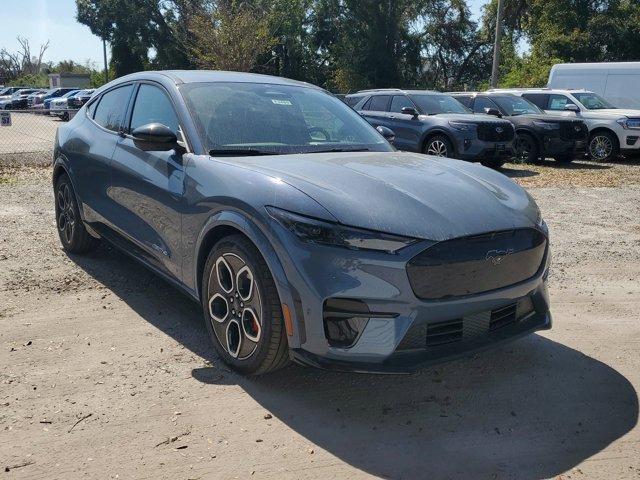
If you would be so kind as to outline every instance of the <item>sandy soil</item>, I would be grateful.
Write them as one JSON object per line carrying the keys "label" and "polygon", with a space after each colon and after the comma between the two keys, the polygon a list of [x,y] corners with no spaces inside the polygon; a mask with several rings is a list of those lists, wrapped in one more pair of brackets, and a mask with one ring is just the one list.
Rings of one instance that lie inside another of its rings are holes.
{"label": "sandy soil", "polygon": [[584,184],[584,168],[560,182],[554,167],[516,168],[519,180],[535,178],[547,187],[532,189],[552,230],[554,265],[551,281],[554,329],[465,360],[453,362],[409,376],[379,376],[330,373],[294,366],[267,377],[245,380],[220,364],[208,342],[198,306],[121,254],[106,247],[86,257],[69,257],[61,251],[55,231],[48,169],[0,170],[0,478],[58,479],[83,478],[155,479],[240,478],[314,479],[337,478],[519,478],[640,478],[640,435],[637,391],[640,381],[640,184],[628,178],[632,170],[637,180],[640,166],[614,165],[606,170],[617,179],[613,185],[604,180],[595,186],[567,187]]}

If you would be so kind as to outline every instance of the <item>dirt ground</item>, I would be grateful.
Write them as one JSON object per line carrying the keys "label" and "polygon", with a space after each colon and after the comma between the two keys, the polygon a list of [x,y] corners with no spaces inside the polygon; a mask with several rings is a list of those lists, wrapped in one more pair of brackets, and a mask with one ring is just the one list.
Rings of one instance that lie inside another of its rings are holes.
{"label": "dirt ground", "polygon": [[554,329],[467,359],[429,368],[411,376],[381,376],[331,373],[295,366],[265,377],[245,379],[224,368],[209,345],[199,307],[128,258],[106,246],[86,257],[68,257],[60,248],[56,235],[48,168],[0,169],[0,479],[142,478],[155,479],[300,479],[354,478],[435,479],[640,478],[640,435],[637,392],[640,378],[640,164],[597,165],[579,163],[567,169],[551,165],[510,167],[504,171],[526,185],[539,203],[552,232],[553,268],[550,283]]}

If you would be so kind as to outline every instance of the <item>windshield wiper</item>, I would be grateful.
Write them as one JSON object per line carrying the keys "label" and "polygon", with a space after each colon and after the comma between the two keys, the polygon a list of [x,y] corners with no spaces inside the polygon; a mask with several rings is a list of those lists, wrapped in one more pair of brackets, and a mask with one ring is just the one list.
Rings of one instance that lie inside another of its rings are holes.
{"label": "windshield wiper", "polygon": [[368,148],[351,148],[353,149],[336,147],[337,148],[333,148],[321,150],[315,150],[304,153],[323,153],[344,152],[361,152],[370,151],[370,149]]}
{"label": "windshield wiper", "polygon": [[273,155],[277,155],[278,153],[271,151],[262,150],[256,149],[209,149],[209,155],[214,156],[250,156]]}

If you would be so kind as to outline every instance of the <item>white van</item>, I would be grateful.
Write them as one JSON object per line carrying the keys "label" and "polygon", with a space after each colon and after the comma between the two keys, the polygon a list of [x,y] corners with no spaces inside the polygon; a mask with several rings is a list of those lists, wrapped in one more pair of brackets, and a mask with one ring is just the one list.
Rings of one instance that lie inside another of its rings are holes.
{"label": "white van", "polygon": [[555,89],[584,89],[599,94],[616,107],[630,109],[640,109],[640,62],[613,62],[609,63],[588,63],[556,64],[551,69],[547,87]]}

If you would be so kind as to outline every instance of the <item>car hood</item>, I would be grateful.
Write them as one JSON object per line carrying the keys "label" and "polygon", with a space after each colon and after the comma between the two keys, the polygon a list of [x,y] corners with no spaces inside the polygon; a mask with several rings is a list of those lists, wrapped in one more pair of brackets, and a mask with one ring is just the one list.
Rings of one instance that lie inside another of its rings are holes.
{"label": "car hood", "polygon": [[[365,152],[361,153],[327,153],[296,155],[224,158],[219,160],[276,177],[307,194],[326,209],[342,224],[424,239],[441,240],[487,232],[535,225],[539,212],[532,198],[520,187],[504,175],[481,166],[449,159],[402,152]],[[288,209],[295,211],[297,206],[291,205]]]}
{"label": "car hood", "polygon": [[435,115],[439,118],[443,118],[447,119],[451,121],[460,121],[472,123],[477,123],[492,122],[490,123],[500,122],[511,123],[506,120],[502,119],[495,116],[489,115],[482,113],[475,114],[473,113],[465,114],[444,113]]}
{"label": "car hood", "polygon": [[567,122],[574,123],[580,121],[579,117],[573,118],[568,118],[564,116],[559,115],[547,114],[526,114],[522,115],[517,115],[512,118],[525,118],[542,121],[549,122]]}
{"label": "car hood", "polygon": [[628,109],[601,109],[599,110],[591,110],[583,111],[582,113],[584,116],[597,118],[602,116],[606,116],[615,118],[619,118],[625,116],[627,117],[640,118],[640,110]]}

